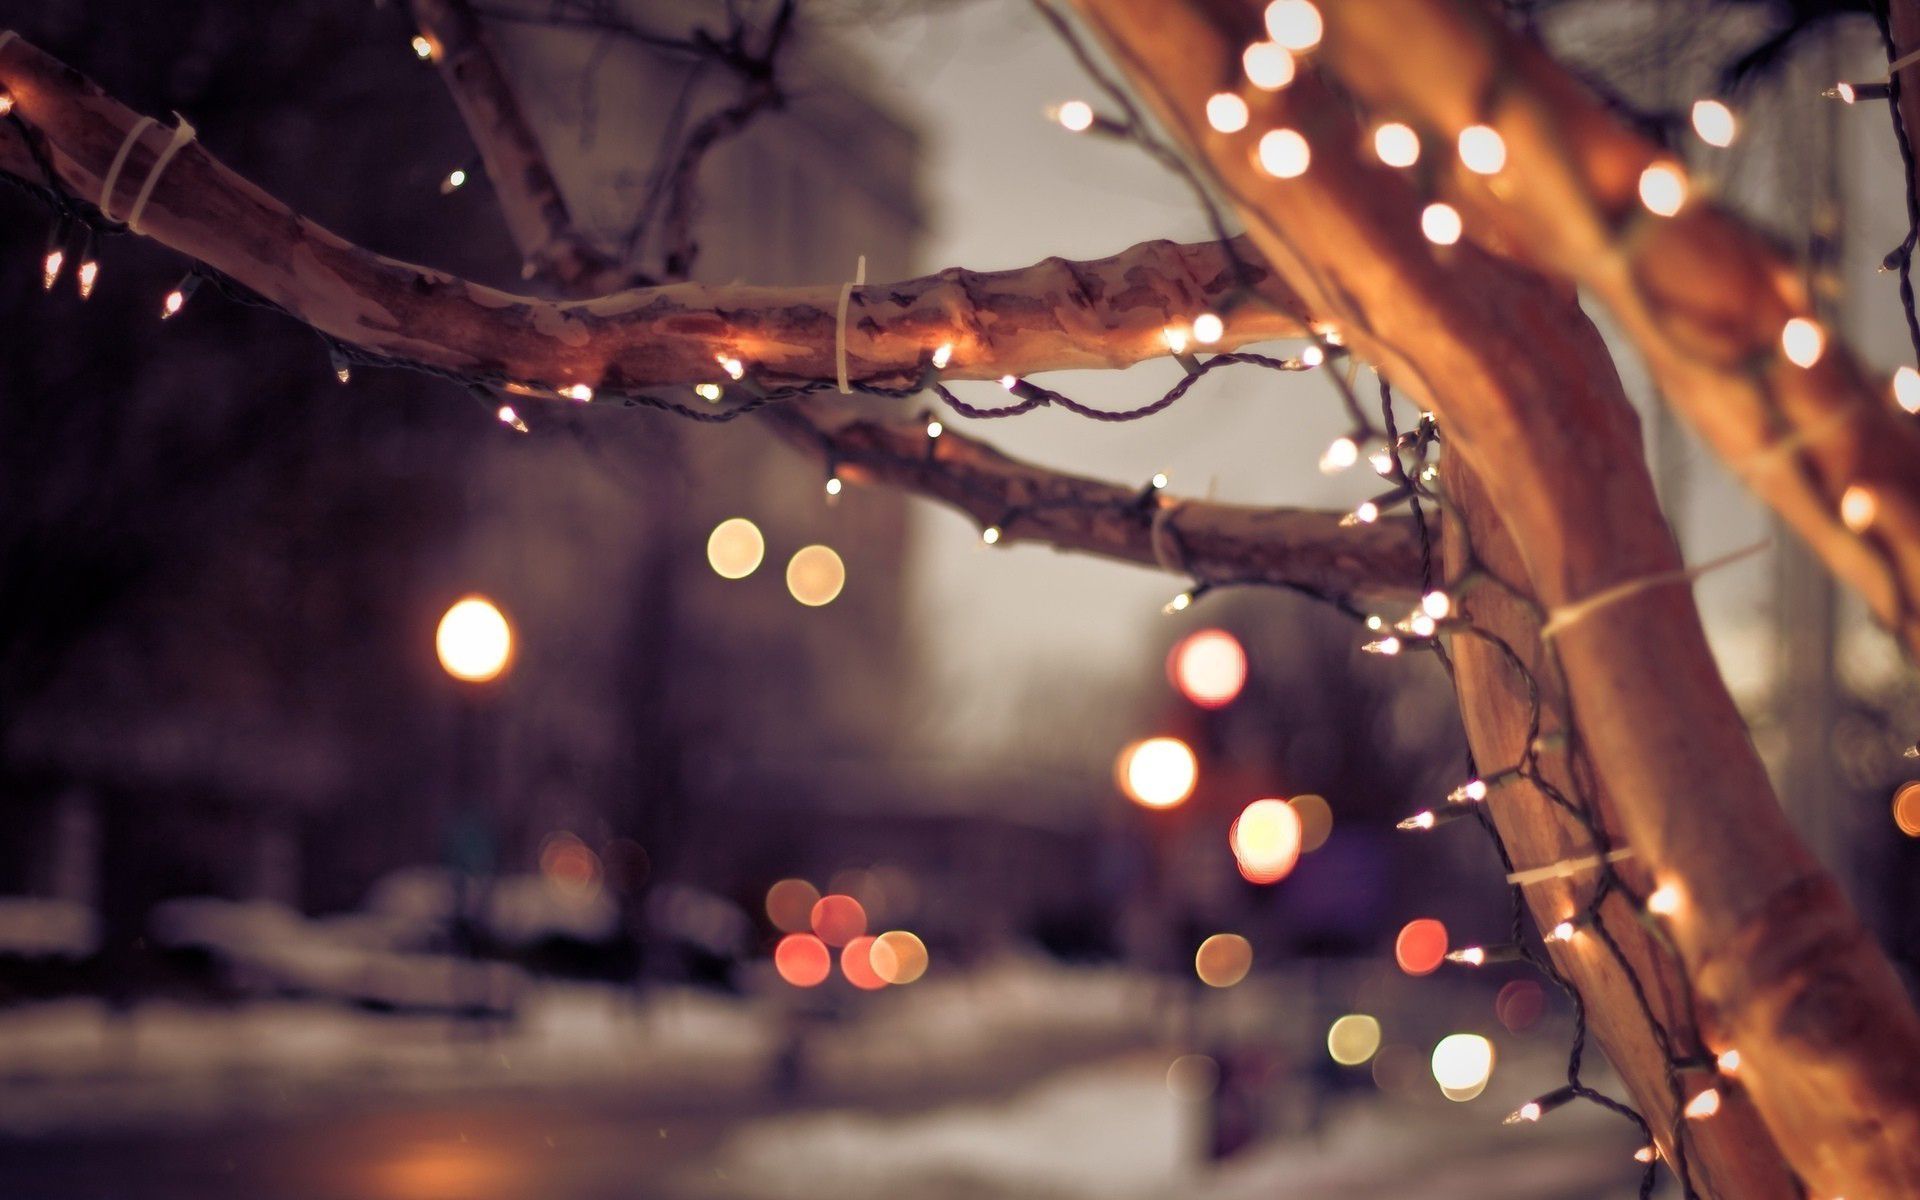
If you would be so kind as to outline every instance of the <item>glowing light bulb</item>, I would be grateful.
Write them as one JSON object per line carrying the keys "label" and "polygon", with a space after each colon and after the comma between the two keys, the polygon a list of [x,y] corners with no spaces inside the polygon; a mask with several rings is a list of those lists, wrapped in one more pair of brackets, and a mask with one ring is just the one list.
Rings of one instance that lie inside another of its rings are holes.
{"label": "glowing light bulb", "polygon": [[1163,329],[1163,334],[1170,351],[1177,355],[1185,353],[1189,344],[1188,334],[1184,331],[1170,326]]}
{"label": "glowing light bulb", "polygon": [[1319,468],[1323,473],[1332,474],[1349,468],[1359,459],[1359,444],[1350,436],[1343,436],[1334,440],[1323,453],[1319,461]]}
{"label": "glowing light bulb", "polygon": [[929,439],[936,439],[940,437],[944,431],[944,425],[937,419],[930,419],[926,426],[926,434]]}
{"label": "glowing light bulb", "polygon": [[186,301],[186,297],[181,289],[175,288],[168,293],[164,299],[161,320],[170,319],[181,311]]}
{"label": "glowing light bulb", "polygon": [[937,369],[945,369],[951,361],[953,353],[953,347],[951,343],[944,343],[934,350],[931,360],[933,366]]}
{"label": "glowing light bulb", "polygon": [[1399,654],[1403,647],[1400,639],[1394,635],[1366,643],[1362,646],[1363,651],[1389,657]]}
{"label": "glowing light bulb", "polygon": [[1730,1049],[1720,1053],[1716,1058],[1716,1065],[1721,1074],[1730,1075],[1737,1073],[1741,1065],[1741,1055],[1737,1049]]}
{"label": "glowing light bulb", "polygon": [[1503,1124],[1528,1123],[1537,1122],[1543,1114],[1542,1106],[1537,1101],[1529,1101],[1505,1119]]}
{"label": "glowing light bulb", "polygon": [[423,61],[431,59],[435,56],[437,47],[433,41],[423,34],[416,34],[411,40],[411,46],[417,57]]}
{"label": "glowing light bulb", "polygon": [[1062,127],[1071,132],[1084,132],[1093,126],[1095,115],[1091,105],[1081,100],[1070,100],[1058,106],[1055,112],[1055,118]]}
{"label": "glowing light bulb", "polygon": [[99,264],[90,258],[81,263],[77,273],[77,280],[79,295],[84,300],[90,297],[98,277],[99,271]]}
{"label": "glowing light bulb", "polygon": [[1893,393],[1897,404],[1907,413],[1920,413],[1920,372],[1910,366],[1902,366],[1895,371],[1892,384]]}
{"label": "glowing light bulb", "polygon": [[1369,462],[1374,471],[1382,477],[1390,477],[1394,474],[1395,460],[1391,450],[1382,448],[1369,455]]}
{"label": "glowing light bulb", "polygon": [[1320,366],[1325,360],[1325,352],[1319,345],[1310,345],[1304,348],[1299,358],[1302,364],[1308,368]]}
{"label": "glowing light bulb", "polygon": [[1686,1117],[1697,1120],[1709,1118],[1716,1114],[1721,1109],[1721,1094],[1717,1088],[1708,1088],[1695,1095],[1686,1105],[1683,1111]]}
{"label": "glowing light bulb", "polygon": [[1250,108],[1240,96],[1229,92],[1219,92],[1210,97],[1206,104],[1207,119],[1212,128],[1221,133],[1231,134],[1245,129],[1250,119]]}
{"label": "glowing light bulb", "polygon": [[64,249],[56,248],[48,252],[43,262],[43,288],[50,291],[57,280],[65,260]]}
{"label": "glowing light bulb", "polygon": [[745,377],[745,365],[737,358],[724,354],[716,355],[716,360],[728,376],[737,382]]}
{"label": "glowing light bulb", "polygon": [[585,383],[571,385],[560,390],[560,394],[581,403],[587,403],[593,400],[594,394],[594,389]]}
{"label": "glowing light bulb", "polygon": [[1437,590],[1429,592],[1422,597],[1421,605],[1424,612],[1435,620],[1445,620],[1452,612],[1452,601],[1446,592]]}
{"label": "glowing light bulb", "polygon": [[468,176],[464,169],[457,168],[449,173],[443,180],[441,184],[441,194],[449,194],[463,186],[467,181]]}
{"label": "glowing light bulb", "polygon": [[1463,129],[1459,135],[1457,145],[1461,161],[1471,172],[1489,176],[1498,173],[1506,164],[1507,152],[1503,137],[1493,127],[1483,124],[1476,124]]}
{"label": "glowing light bulb", "polygon": [[1162,472],[1157,472],[1151,478],[1149,482],[1151,488],[1156,491],[1163,490],[1168,486],[1170,481],[1168,476]]}
{"label": "glowing light bulb", "polygon": [[501,405],[497,411],[496,415],[499,421],[521,433],[529,433],[529,426],[511,405]]}
{"label": "glowing light bulb", "polygon": [[1678,213],[1687,199],[1688,187],[1685,178],[1676,166],[1666,163],[1656,163],[1644,169],[1639,180],[1639,195],[1646,208],[1657,216],[1670,217]]}
{"label": "glowing light bulb", "polygon": [[1398,822],[1396,828],[1403,831],[1419,831],[1430,830],[1436,827],[1438,823],[1438,818],[1434,812],[1427,810],[1413,815]]}
{"label": "glowing light bulb", "polygon": [[1286,179],[1296,178],[1304,174],[1310,165],[1311,151],[1306,139],[1297,131],[1283,128],[1269,131],[1259,140],[1257,152],[1259,164],[1264,171],[1277,178]]}
{"label": "glowing light bulb", "polygon": [[10,92],[0,88],[0,118],[10,115],[14,109],[15,101]]}
{"label": "glowing light bulb", "polygon": [[704,382],[696,385],[693,389],[696,395],[710,403],[717,402],[722,399],[724,393],[720,385],[709,382]]}
{"label": "glowing light bulb", "polygon": [[1196,317],[1192,326],[1192,335],[1194,340],[1204,345],[1217,343],[1224,334],[1224,323],[1218,315],[1207,311]]}
{"label": "glowing light bulb", "polygon": [[825,492],[830,497],[836,497],[841,494],[843,487],[842,479],[836,475],[829,476],[825,483]]}
{"label": "glowing light bulb", "polygon": [[1448,246],[1458,243],[1463,233],[1463,221],[1459,211],[1444,202],[1436,202],[1426,206],[1421,215],[1422,232],[1429,241],[1437,245]]}
{"label": "glowing light bulb", "polygon": [[1457,964],[1477,967],[1485,964],[1487,957],[1485,949],[1481,947],[1476,946],[1448,952],[1445,957],[1447,961]]}
{"label": "glowing light bulb", "polygon": [[1691,111],[1692,125],[1698,137],[1709,145],[1720,148],[1730,146],[1737,137],[1738,123],[1734,112],[1727,104],[1715,99],[1703,99],[1695,102]]}
{"label": "glowing light bulb", "polygon": [[1418,161],[1421,149],[1418,135],[1411,126],[1398,122],[1388,122],[1377,127],[1374,132],[1373,144],[1376,155],[1386,165],[1398,168],[1412,167]]}
{"label": "glowing light bulb", "polygon": [[1847,488],[1841,499],[1839,510],[1843,524],[1853,533],[1862,533],[1872,524],[1877,514],[1878,505],[1875,493],[1864,487],[1855,485]]}
{"label": "glowing light bulb", "polygon": [[1804,317],[1797,317],[1788,321],[1783,328],[1781,339],[1782,349],[1789,361],[1803,368],[1809,368],[1819,361],[1824,351],[1824,332],[1816,322]]}
{"label": "glowing light bulb", "polygon": [[1344,527],[1359,524],[1371,524],[1378,520],[1380,513],[1377,503],[1371,501],[1364,501],[1350,513],[1341,518],[1341,523]]}
{"label": "glowing light bulb", "polygon": [[1636,1150],[1633,1156],[1635,1161],[1644,1164],[1653,1162],[1658,1156],[1657,1147],[1653,1144],[1647,1144]]}
{"label": "glowing light bulb", "polygon": [[1198,761],[1190,746],[1178,737],[1158,736],[1130,745],[1123,750],[1117,764],[1117,773],[1123,792],[1136,803],[1149,809],[1168,809],[1180,805],[1192,794],[1198,778]]}
{"label": "glowing light bulb", "polygon": [[1265,10],[1264,17],[1266,28],[1273,41],[1285,49],[1296,52],[1309,50],[1319,43],[1324,33],[1324,24],[1319,10],[1311,0],[1274,0]]}
{"label": "glowing light bulb", "polygon": [[1437,623],[1429,616],[1423,612],[1418,612],[1412,616],[1408,622],[1408,630],[1417,636],[1425,638],[1431,638],[1437,630]]}
{"label": "glowing light bulb", "polygon": [[1251,43],[1242,54],[1243,68],[1248,79],[1255,87],[1268,91],[1277,91],[1289,85],[1296,76],[1296,64],[1293,54],[1285,48],[1271,41]]}
{"label": "glowing light bulb", "polygon": [[1001,539],[1003,531],[996,525],[989,525],[982,531],[981,538],[983,543],[989,546],[996,545]]}
{"label": "glowing light bulb", "polygon": [[1489,793],[1489,786],[1483,779],[1476,778],[1468,781],[1450,792],[1447,798],[1449,803],[1457,804],[1476,803],[1483,802]]}
{"label": "glowing light bulb", "polygon": [[1184,611],[1193,603],[1194,597],[1191,592],[1183,592],[1176,595],[1163,609],[1163,613],[1170,615]]}
{"label": "glowing light bulb", "polygon": [[1562,943],[1571,942],[1578,929],[1572,921],[1561,921],[1552,928],[1544,937],[1544,941]]}
{"label": "glowing light bulb", "polygon": [[1660,886],[1649,896],[1646,902],[1647,911],[1656,915],[1671,916],[1678,912],[1681,905],[1681,895],[1677,886],[1671,882]]}
{"label": "glowing light bulb", "polygon": [[481,683],[496,679],[507,667],[511,658],[513,638],[510,625],[498,607],[484,596],[468,596],[454,603],[442,617],[436,631],[436,651],[441,665],[448,674],[461,681]]}
{"label": "glowing light bulb", "polygon": [[1002,388],[1010,392],[1015,389],[1019,381],[1016,376],[1010,374],[1001,376],[998,383]]}

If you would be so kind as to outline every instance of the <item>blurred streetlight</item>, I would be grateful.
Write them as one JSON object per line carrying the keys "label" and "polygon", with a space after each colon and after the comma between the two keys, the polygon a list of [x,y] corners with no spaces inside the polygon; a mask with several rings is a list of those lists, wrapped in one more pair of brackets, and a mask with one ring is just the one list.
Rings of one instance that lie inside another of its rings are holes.
{"label": "blurred streetlight", "polygon": [[496,605],[485,597],[473,595],[456,601],[441,618],[436,633],[436,649],[441,666],[451,677],[465,682],[484,683],[499,677],[509,665],[513,647],[512,631],[505,617]]}
{"label": "blurred streetlight", "polygon": [[1197,783],[1198,765],[1194,751],[1183,741],[1175,737],[1160,736],[1131,744],[1122,751],[1117,772],[1122,789],[1134,802],[1150,809],[1168,809],[1178,806],[1191,795]]}

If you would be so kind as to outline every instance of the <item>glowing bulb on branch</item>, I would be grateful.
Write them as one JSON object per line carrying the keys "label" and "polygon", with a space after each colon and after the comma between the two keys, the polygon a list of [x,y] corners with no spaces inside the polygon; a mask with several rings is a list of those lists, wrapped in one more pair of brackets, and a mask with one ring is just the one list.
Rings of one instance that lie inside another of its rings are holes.
{"label": "glowing bulb on branch", "polygon": [[1164,338],[1171,352],[1176,355],[1183,354],[1187,351],[1189,344],[1188,334],[1182,330],[1169,326],[1163,329]]}
{"label": "glowing bulb on branch", "polygon": [[65,251],[57,247],[48,252],[43,261],[43,289],[51,290],[58,278],[65,261]]}
{"label": "glowing bulb on branch", "polygon": [[1192,335],[1195,341],[1204,345],[1210,345],[1219,341],[1224,335],[1224,322],[1219,316],[1211,312],[1205,312],[1196,317],[1192,325]]}
{"label": "glowing bulb on branch", "polygon": [[1839,510],[1842,522],[1850,532],[1862,533],[1872,525],[1878,513],[1878,503],[1875,495],[1870,489],[1857,485],[1848,487],[1842,495]]}
{"label": "glowing bulb on branch", "polygon": [[1401,640],[1393,635],[1366,643],[1361,647],[1364,652],[1376,654],[1389,657],[1398,655],[1403,647]]}
{"label": "glowing bulb on branch", "polygon": [[1824,332],[1816,322],[1804,317],[1797,317],[1788,321],[1783,328],[1781,338],[1782,349],[1789,361],[1803,368],[1810,368],[1818,362],[1824,351]]}
{"label": "glowing bulb on branch", "polygon": [[1652,914],[1671,917],[1678,912],[1681,906],[1681,896],[1679,888],[1674,883],[1667,883],[1658,887],[1649,896],[1646,902],[1646,910]]}
{"label": "glowing bulb on branch", "polygon": [[1892,389],[1897,404],[1907,413],[1920,413],[1920,372],[1910,366],[1902,366],[1896,370],[1892,383]]}
{"label": "glowing bulb on branch", "polygon": [[1066,130],[1077,133],[1086,131],[1094,125],[1095,115],[1091,105],[1083,100],[1068,100],[1057,107],[1054,114],[1056,120]]}
{"label": "glowing bulb on branch", "polygon": [[1687,181],[1677,167],[1667,163],[1656,163],[1647,167],[1640,176],[1638,189],[1642,204],[1656,216],[1669,217],[1676,215],[1685,203],[1688,193]]}
{"label": "glowing bulb on branch", "polygon": [[926,426],[926,434],[929,439],[938,439],[944,431],[943,423],[937,419],[929,419]]}
{"label": "glowing bulb on branch", "polygon": [[465,185],[468,178],[467,173],[464,169],[456,168],[443,179],[440,190],[444,194],[449,194]]}
{"label": "glowing bulb on branch", "polygon": [[1683,1110],[1686,1117],[1696,1120],[1701,1120],[1714,1116],[1721,1108],[1721,1094],[1717,1088],[1707,1088],[1690,1099]]}
{"label": "glowing bulb on branch", "polygon": [[435,42],[423,34],[416,34],[411,40],[411,47],[418,58],[424,62],[435,57],[437,48]]}
{"label": "glowing bulb on branch", "polygon": [[951,361],[953,353],[953,347],[951,343],[944,343],[935,349],[931,357],[932,365],[937,369],[945,369]]}
{"label": "glowing bulb on branch", "polygon": [[982,531],[981,539],[984,544],[990,546],[997,544],[1001,540],[1002,530],[996,525],[989,525]]}
{"label": "glowing bulb on branch", "polygon": [[511,405],[501,405],[496,412],[497,419],[504,424],[523,434],[529,432],[529,426]]}
{"label": "glowing bulb on branch", "polygon": [[90,298],[99,274],[99,263],[89,257],[81,263],[77,273],[77,285],[80,298],[84,300]]}
{"label": "glowing bulb on branch", "polygon": [[1577,931],[1577,926],[1572,920],[1566,920],[1556,924],[1544,935],[1543,940],[1550,943],[1567,943],[1572,941]]}
{"label": "glowing bulb on branch", "polygon": [[1259,165],[1269,175],[1283,179],[1296,178],[1304,174],[1310,165],[1311,150],[1304,136],[1292,129],[1281,128],[1268,131],[1259,141],[1257,151]]}
{"label": "glowing bulb on branch", "polygon": [[1239,132],[1247,127],[1250,117],[1249,107],[1240,96],[1229,92],[1220,92],[1210,97],[1206,105],[1207,119],[1212,128],[1219,132],[1229,134]]}
{"label": "glowing bulb on branch", "polygon": [[1384,164],[1398,168],[1410,167],[1416,164],[1420,155],[1420,142],[1416,131],[1408,125],[1398,122],[1388,122],[1377,127],[1374,132],[1373,143],[1375,153]]}
{"label": "glowing bulb on branch", "polygon": [[561,389],[560,395],[581,403],[591,402],[594,396],[594,389],[583,383],[577,383]]}
{"label": "glowing bulb on branch", "polygon": [[704,382],[696,385],[693,390],[698,397],[711,403],[718,403],[723,397],[723,390],[719,385],[709,382]]}
{"label": "glowing bulb on branch", "polygon": [[1322,473],[1331,474],[1347,469],[1357,462],[1359,455],[1359,447],[1357,441],[1350,436],[1343,436],[1334,440],[1323,453],[1319,461],[1319,467]]}
{"label": "glowing bulb on branch", "polygon": [[1507,152],[1503,137],[1492,126],[1477,124],[1463,129],[1458,138],[1458,152],[1463,165],[1476,174],[1493,176],[1505,167]]}
{"label": "glowing bulb on branch", "polygon": [[716,355],[716,360],[728,376],[735,381],[743,380],[745,373],[745,367],[740,359],[724,354]]}
{"label": "glowing bulb on branch", "polygon": [[1275,0],[1265,9],[1264,20],[1269,35],[1276,44],[1290,51],[1302,52],[1311,49],[1319,43],[1324,33],[1324,23],[1317,6],[1309,0]]}
{"label": "glowing bulb on branch", "polygon": [[1341,518],[1340,522],[1342,526],[1350,526],[1362,524],[1371,524],[1377,521],[1380,514],[1379,506],[1373,501],[1364,501],[1351,512]]}
{"label": "glowing bulb on branch", "polygon": [[825,483],[824,488],[826,495],[830,497],[836,497],[840,495],[843,489],[843,482],[837,474],[829,476]]}
{"label": "glowing bulb on branch", "polygon": [[1289,85],[1296,76],[1296,64],[1291,52],[1274,42],[1264,41],[1250,44],[1243,53],[1242,60],[1246,77],[1255,87],[1268,91],[1277,91]]}
{"label": "glowing bulb on branch", "polygon": [[1422,213],[1421,224],[1423,235],[1432,243],[1442,246],[1451,246],[1461,239],[1463,232],[1463,220],[1457,209],[1443,202],[1436,202],[1426,206]]}
{"label": "glowing bulb on branch", "polygon": [[1421,605],[1424,612],[1434,620],[1445,620],[1452,612],[1452,601],[1446,592],[1437,590],[1426,593],[1422,598]]}
{"label": "glowing bulb on branch", "polygon": [[1703,99],[1695,102],[1691,111],[1692,126],[1701,140],[1714,147],[1723,148],[1730,146],[1738,135],[1738,122],[1733,110],[1724,102],[1714,99]]}

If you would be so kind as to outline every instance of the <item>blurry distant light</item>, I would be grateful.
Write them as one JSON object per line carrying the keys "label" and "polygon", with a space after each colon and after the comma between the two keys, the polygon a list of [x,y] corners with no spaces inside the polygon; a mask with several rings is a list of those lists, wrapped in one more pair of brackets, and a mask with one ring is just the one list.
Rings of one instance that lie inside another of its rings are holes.
{"label": "blurry distant light", "polygon": [[1257,159],[1261,168],[1270,175],[1283,179],[1297,178],[1306,172],[1311,163],[1311,149],[1305,138],[1293,129],[1282,128],[1268,131],[1257,144]]}
{"label": "blurry distant light", "polygon": [[811,934],[795,933],[782,938],[775,948],[774,959],[776,970],[784,981],[794,986],[803,988],[814,987],[825,981],[831,971],[832,955],[825,943]]}
{"label": "blurry distant light", "polygon": [[1681,892],[1677,885],[1670,882],[1658,887],[1650,894],[1646,902],[1646,911],[1661,916],[1672,916],[1679,911],[1682,901]]}
{"label": "blurry distant light", "polygon": [[578,892],[597,891],[602,872],[599,856],[572,832],[561,832],[549,836],[542,845],[539,860],[541,874],[550,883],[561,889]]}
{"label": "blurry distant light", "polygon": [[1500,133],[1489,125],[1476,124],[1462,130],[1457,141],[1458,152],[1463,165],[1476,174],[1493,175],[1503,169],[1507,160],[1507,149]]}
{"label": "blurry distant light", "polygon": [[1332,811],[1327,801],[1321,796],[1309,793],[1294,797],[1289,802],[1299,818],[1301,826],[1301,853],[1310,853],[1320,848],[1329,837],[1334,823]]}
{"label": "blurry distant light", "polygon": [[716,360],[723,370],[732,380],[739,381],[745,377],[745,365],[740,359],[726,354],[716,355]]}
{"label": "blurry distant light", "polygon": [[1245,937],[1231,933],[1219,933],[1206,938],[1195,953],[1195,972],[1204,984],[1217,988],[1229,988],[1242,981],[1250,971],[1252,963],[1252,947]]}
{"label": "blurry distant light", "polygon": [[1648,210],[1658,216],[1671,217],[1678,213],[1685,203],[1688,195],[1688,185],[1685,177],[1676,165],[1662,162],[1650,165],[1642,172],[1639,182],[1639,196]]}
{"label": "blurry distant light", "polygon": [[1808,318],[1797,317],[1787,321],[1782,330],[1781,341],[1783,352],[1790,362],[1802,368],[1810,368],[1818,362],[1824,351],[1825,334],[1820,325]]}
{"label": "blurry distant light", "polygon": [[1416,976],[1430,974],[1438,968],[1444,959],[1448,946],[1448,933],[1443,923],[1433,918],[1419,918],[1407,923],[1397,935],[1395,946],[1395,960],[1403,972]]}
{"label": "blurry distant light", "polygon": [[888,983],[896,985],[910,984],[922,977],[928,968],[929,960],[927,949],[919,937],[909,931],[893,930],[882,934],[874,940],[870,953],[870,958],[874,972]]}
{"label": "blurry distant light", "polygon": [[1209,123],[1216,131],[1229,134],[1238,132],[1246,128],[1250,115],[1248,105],[1240,96],[1230,92],[1219,92],[1210,97],[1206,105],[1206,113]]}
{"label": "blurry distant light", "polygon": [[1873,524],[1878,514],[1878,500],[1873,490],[1857,485],[1847,487],[1841,497],[1839,512],[1843,523],[1851,532],[1862,533]]}
{"label": "blurry distant light", "polygon": [[1289,85],[1295,77],[1297,68],[1291,52],[1274,42],[1264,41],[1250,44],[1243,53],[1242,60],[1246,76],[1255,87],[1268,91],[1276,91]]}
{"label": "blurry distant light", "polygon": [[1356,1066],[1367,1062],[1378,1052],[1381,1042],[1381,1028],[1377,1018],[1363,1014],[1349,1014],[1339,1018],[1330,1025],[1327,1037],[1328,1052],[1333,1061],[1343,1066]]}
{"label": "blurry distant light", "polygon": [[725,520],[716,526],[710,535],[707,546],[707,554],[711,568],[724,579],[737,580],[752,574],[763,561],[765,546],[763,534],[751,520],[737,517]]}
{"label": "blurry distant light", "polygon": [[1265,9],[1264,20],[1269,35],[1275,43],[1291,51],[1305,51],[1317,45],[1323,36],[1324,26],[1320,12],[1312,0],[1274,0]]}
{"label": "blurry distant light", "polygon": [[829,946],[843,946],[862,936],[867,929],[867,918],[863,906],[850,895],[830,894],[821,898],[810,912],[810,922],[813,933]]}
{"label": "blurry distant light", "polygon": [[1690,1099],[1683,1110],[1686,1117],[1697,1120],[1705,1119],[1717,1114],[1721,1107],[1721,1094],[1717,1088],[1709,1087]]}
{"label": "blurry distant light", "polygon": [[1248,805],[1229,829],[1229,843],[1243,876],[1255,883],[1276,883],[1292,871],[1301,853],[1302,827],[1298,813],[1286,801],[1277,799],[1259,799]]}
{"label": "blurry distant light", "polygon": [[1171,1093],[1180,1099],[1192,1102],[1205,1100],[1217,1090],[1221,1071],[1217,1061],[1205,1054],[1182,1054],[1169,1065],[1166,1075],[1166,1086]]}
{"label": "blurry distant light", "polygon": [[1130,798],[1144,807],[1162,809],[1176,807],[1190,796],[1197,782],[1198,764],[1193,752],[1184,741],[1172,737],[1154,737],[1131,745],[1122,752],[1120,776],[1123,789]]}
{"label": "blurry distant light", "polygon": [[720,385],[710,382],[702,382],[694,386],[693,390],[698,397],[711,403],[716,403],[724,397],[724,390]]}
{"label": "blurry distant light", "polygon": [[1737,1074],[1740,1069],[1742,1061],[1740,1053],[1737,1049],[1729,1049],[1716,1056],[1715,1063],[1718,1070],[1724,1075],[1731,1076]]}
{"label": "blurry distant light", "polygon": [[1896,791],[1892,804],[1893,819],[1900,832],[1911,838],[1920,838],[1920,781],[1911,781],[1904,784]]}
{"label": "blurry distant light", "polygon": [[1084,101],[1075,99],[1067,101],[1059,105],[1054,114],[1055,118],[1061,126],[1071,132],[1083,132],[1091,128],[1094,123],[1095,115],[1091,105]]}
{"label": "blurry distant light", "polygon": [[1901,366],[1895,372],[1892,383],[1892,389],[1897,403],[1905,412],[1920,414],[1920,372],[1910,366]]}
{"label": "blurry distant light", "polygon": [[811,927],[811,914],[814,906],[820,899],[820,893],[812,884],[802,879],[789,878],[778,881],[769,888],[765,901],[765,911],[772,924],[783,932],[800,933],[809,931]]}
{"label": "blurry distant light", "polygon": [[1411,167],[1418,161],[1421,147],[1418,135],[1412,127],[1400,122],[1388,122],[1377,127],[1374,132],[1373,141],[1375,153],[1384,164],[1398,168]]}
{"label": "blurry distant light", "polygon": [[845,567],[839,556],[830,548],[823,545],[810,545],[799,550],[788,563],[786,581],[791,595],[804,606],[817,607],[831,603],[842,591],[846,578]]}
{"label": "blurry distant light", "polygon": [[1421,223],[1423,234],[1431,242],[1437,245],[1448,246],[1457,243],[1463,235],[1463,220],[1458,210],[1443,202],[1436,202],[1428,205],[1422,212]]}
{"label": "blurry distant light", "polygon": [[1247,657],[1239,641],[1231,634],[1219,629],[1204,629],[1190,634],[1177,643],[1169,657],[1168,670],[1171,681],[1187,700],[1202,708],[1215,709],[1229,704],[1240,694],[1247,677]]}
{"label": "blurry distant light", "polygon": [[488,682],[499,676],[507,667],[512,653],[512,633],[506,618],[492,602],[482,596],[468,596],[453,604],[443,616],[436,631],[436,650],[442,667],[449,675],[466,682]]}
{"label": "blurry distant light", "polygon": [[1703,99],[1695,102],[1691,110],[1692,125],[1697,135],[1706,143],[1717,148],[1724,148],[1732,144],[1738,134],[1738,122],[1733,110],[1723,102],[1715,99]]}
{"label": "blurry distant light", "polygon": [[846,943],[840,954],[840,964],[843,975],[855,988],[867,991],[878,990],[887,986],[890,981],[877,973],[871,961],[871,950],[877,939],[867,936],[859,936]]}
{"label": "blurry distant light", "polygon": [[937,369],[945,369],[951,361],[953,353],[953,345],[949,343],[943,343],[934,350],[931,357],[932,365]]}
{"label": "blurry distant light", "polygon": [[418,58],[425,61],[436,57],[438,48],[436,43],[424,34],[416,34],[411,40],[411,47]]}
{"label": "blurry distant light", "polygon": [[1431,1068],[1434,1079],[1449,1099],[1461,1102],[1477,1097],[1489,1081],[1494,1065],[1494,1048],[1489,1040],[1480,1035],[1457,1033],[1443,1038],[1434,1048],[1431,1059]]}
{"label": "blurry distant light", "polygon": [[1531,979],[1511,980],[1501,988],[1494,1002],[1495,1014],[1503,1027],[1514,1033],[1521,1033],[1535,1025],[1544,1013],[1546,996],[1539,984]]}

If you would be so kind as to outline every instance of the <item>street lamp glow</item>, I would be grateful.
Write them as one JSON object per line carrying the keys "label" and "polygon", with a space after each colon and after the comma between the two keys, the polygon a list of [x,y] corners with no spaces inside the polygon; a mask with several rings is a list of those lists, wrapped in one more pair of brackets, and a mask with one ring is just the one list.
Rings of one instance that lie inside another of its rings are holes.
{"label": "street lamp glow", "polygon": [[512,654],[512,632],[506,618],[490,600],[477,595],[463,598],[450,607],[439,622],[436,634],[436,649],[440,663],[448,674],[462,681],[480,683],[492,681],[506,669]]}

